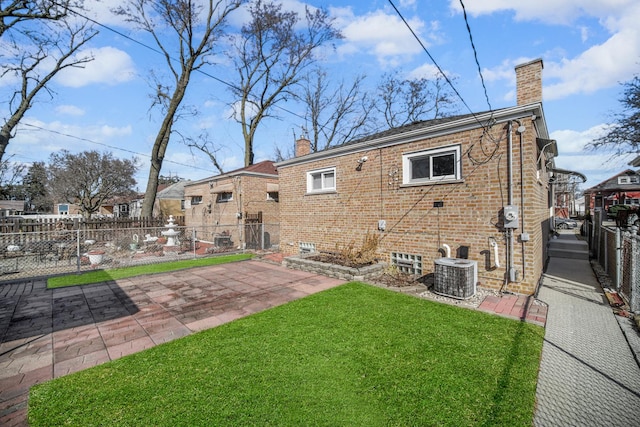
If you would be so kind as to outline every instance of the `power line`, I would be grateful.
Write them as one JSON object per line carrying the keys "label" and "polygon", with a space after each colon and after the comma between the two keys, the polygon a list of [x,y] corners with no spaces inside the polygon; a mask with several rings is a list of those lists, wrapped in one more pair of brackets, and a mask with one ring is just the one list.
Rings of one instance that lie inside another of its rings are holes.
{"label": "power line", "polygon": [[484,89],[484,94],[490,111],[493,111],[493,109],[490,102],[480,64],[478,58],[477,51],[474,43],[472,34],[470,26],[468,21],[466,9],[464,4],[462,0],[459,0],[463,10],[463,14],[472,49],[474,53],[474,56],[483,89]]}
{"label": "power line", "polygon": [[[474,112],[467,103],[449,78],[426,47],[420,38],[415,32],[411,26],[393,2],[393,0],[387,0],[391,5],[405,25],[419,44],[443,77],[467,109],[478,123],[483,127],[485,127],[479,120]],[[490,110],[492,110],[490,105],[489,103]],[[485,93],[486,95],[486,88]],[[475,47],[474,50],[475,53]],[[488,96],[487,99],[488,102]]]}
{"label": "power line", "polygon": [[[33,128],[51,133],[62,136],[90,143],[125,152],[138,156],[151,158],[151,156],[147,154],[144,154],[130,150],[91,140],[86,138],[80,137],[49,129],[44,128],[39,126],[27,123],[21,123],[21,125]],[[199,167],[170,160],[164,159],[163,162],[171,163],[177,165],[190,168],[195,169],[211,172],[211,170]]]}

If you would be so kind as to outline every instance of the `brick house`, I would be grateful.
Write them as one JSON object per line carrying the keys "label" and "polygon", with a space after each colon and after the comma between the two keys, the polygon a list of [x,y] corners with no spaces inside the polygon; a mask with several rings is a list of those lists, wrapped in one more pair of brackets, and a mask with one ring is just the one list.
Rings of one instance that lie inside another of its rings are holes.
{"label": "brick house", "polygon": [[516,66],[517,105],[499,110],[424,121],[393,129],[323,151],[311,153],[309,141],[301,139],[296,142],[296,157],[276,164],[280,178],[280,197],[281,250],[286,257],[308,251],[332,251],[351,243],[360,244],[367,233],[378,233],[380,240],[378,249],[381,259],[421,275],[433,272],[435,260],[447,255],[453,258],[466,258],[477,262],[477,280],[482,286],[526,294],[534,294],[544,267],[553,206],[553,192],[550,178],[557,149],[555,141],[550,140],[542,106],[542,59]]}
{"label": "brick house", "polygon": [[640,206],[640,174],[633,170],[627,169],[584,191],[587,208],[592,211],[596,208],[601,208],[607,211],[611,206],[620,205],[630,205],[636,207]]}
{"label": "brick house", "polygon": [[[256,248],[261,237],[256,234],[255,224],[277,224],[279,220],[279,199],[278,174],[273,161],[263,161],[250,166],[219,175],[188,183],[184,188],[185,210],[185,226],[197,228],[199,239],[217,244],[243,248]],[[272,234],[269,239],[277,239]]]}

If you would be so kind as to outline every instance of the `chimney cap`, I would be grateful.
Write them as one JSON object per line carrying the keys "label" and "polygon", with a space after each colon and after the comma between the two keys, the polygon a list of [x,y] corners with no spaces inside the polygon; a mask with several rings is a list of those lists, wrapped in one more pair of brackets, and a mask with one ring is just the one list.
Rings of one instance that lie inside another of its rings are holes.
{"label": "chimney cap", "polygon": [[542,58],[538,58],[521,64],[515,66],[515,69],[528,66],[538,62],[540,62],[542,68],[544,68],[544,66]]}

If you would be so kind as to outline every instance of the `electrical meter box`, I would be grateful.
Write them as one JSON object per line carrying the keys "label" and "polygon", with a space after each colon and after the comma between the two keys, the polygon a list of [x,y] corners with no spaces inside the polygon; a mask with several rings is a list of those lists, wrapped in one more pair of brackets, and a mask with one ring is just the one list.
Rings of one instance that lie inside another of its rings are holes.
{"label": "electrical meter box", "polygon": [[517,206],[512,205],[504,206],[503,212],[504,216],[504,228],[510,229],[518,228],[518,222],[519,218]]}

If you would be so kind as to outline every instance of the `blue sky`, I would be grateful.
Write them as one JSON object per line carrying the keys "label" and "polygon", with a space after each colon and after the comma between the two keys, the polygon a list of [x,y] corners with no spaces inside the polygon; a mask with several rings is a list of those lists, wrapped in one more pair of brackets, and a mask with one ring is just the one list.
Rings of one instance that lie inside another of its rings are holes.
{"label": "blue sky", "polygon": [[[620,84],[640,73],[640,3],[636,0],[539,0],[532,2],[505,0],[464,0],[469,22],[490,101],[493,109],[515,105],[515,66],[536,58],[543,58],[544,110],[551,137],[557,140],[559,151],[555,166],[581,172],[589,178],[583,189],[594,185],[627,168],[629,157],[613,159],[609,153],[584,151],[585,144],[601,134],[613,111],[619,110]],[[56,79],[54,99],[43,98],[30,110],[7,151],[17,161],[28,163],[47,160],[51,153],[63,148],[73,152],[88,150],[110,151],[120,158],[138,157],[141,165],[137,178],[139,191],[145,190],[149,166],[147,157],[159,126],[158,114],[149,113],[149,74],[151,69],[162,72],[167,68],[157,54],[107,29],[100,28],[100,33],[88,48],[97,59],[84,68],[67,71]],[[404,25],[387,0],[360,1],[312,0],[305,4],[328,9],[346,38],[336,43],[335,51],[326,50],[320,59],[335,78],[351,79],[357,74],[365,72],[369,86],[374,87],[382,73],[396,71],[405,76],[433,76],[435,66]],[[457,90],[473,111],[488,110],[459,1],[393,0],[396,6],[421,39],[437,63],[453,79]],[[198,108],[199,116],[178,125],[181,132],[196,135],[206,130],[220,148],[218,155],[227,171],[243,166],[241,127],[231,118],[231,96],[224,84],[203,74],[194,74],[185,102]],[[300,117],[281,111],[278,118],[263,123],[256,137],[256,161],[273,158],[275,145],[290,147],[304,124]],[[205,155],[191,152],[183,145],[174,140],[169,146],[162,173],[195,180],[216,174]],[[88,11],[97,21],[134,39],[150,43],[144,36],[109,13],[109,8],[122,2],[113,0],[87,1]],[[207,74],[232,83],[235,75],[222,54],[218,64],[205,69]],[[236,31],[247,15],[239,10],[230,21],[229,31]],[[0,79],[0,95],[5,99],[12,82]],[[284,0],[285,7],[303,10],[305,2]],[[287,109],[303,115],[300,105],[282,104]],[[6,117],[6,105],[0,105],[0,113]],[[460,104],[460,113],[469,112]]]}

